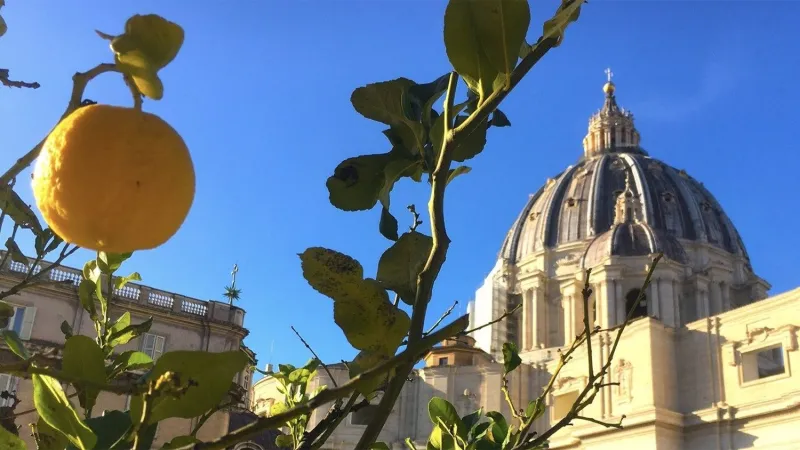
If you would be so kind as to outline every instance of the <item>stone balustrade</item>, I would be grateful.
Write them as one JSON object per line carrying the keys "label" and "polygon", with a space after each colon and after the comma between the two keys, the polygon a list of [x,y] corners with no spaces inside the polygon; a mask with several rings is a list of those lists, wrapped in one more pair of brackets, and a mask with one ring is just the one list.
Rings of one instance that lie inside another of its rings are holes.
{"label": "stone balustrade", "polygon": [[[130,282],[120,289],[114,289],[115,300],[134,303],[148,307],[180,315],[207,319],[239,326],[243,326],[245,310],[219,301],[206,301],[164,291]],[[65,266],[58,266],[50,269],[41,278],[55,282],[60,282],[67,288],[77,289],[82,277],[82,270]],[[0,268],[0,275],[7,274],[16,277],[26,276],[35,260],[29,260],[29,265],[5,258],[5,251],[0,251],[0,261],[7,260]],[[43,270],[47,270],[52,264],[48,262],[40,261],[33,269],[31,273],[36,274]]]}

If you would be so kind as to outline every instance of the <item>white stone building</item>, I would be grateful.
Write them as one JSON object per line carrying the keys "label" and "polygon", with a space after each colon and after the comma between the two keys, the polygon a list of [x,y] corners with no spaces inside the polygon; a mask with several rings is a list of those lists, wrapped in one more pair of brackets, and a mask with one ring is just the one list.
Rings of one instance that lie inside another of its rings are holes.
{"label": "white stone building", "polygon": [[[501,347],[504,342],[517,342],[525,363],[510,380],[515,404],[526,404],[540,393],[555,369],[557,350],[569,344],[583,328],[582,290],[587,269],[591,269],[590,323],[603,329],[592,342],[595,367],[607,361],[613,337],[627,310],[635,308],[635,319],[626,329],[614,359],[608,380],[620,385],[605,387],[582,415],[614,423],[624,414],[623,430],[608,429],[590,422],[577,421],[554,436],[549,448],[598,450],[611,449],[800,449],[800,354],[797,350],[797,332],[800,325],[800,288],[768,299],[769,284],[754,273],[740,235],[711,193],[690,175],[653,158],[639,146],[640,136],[634,125],[633,115],[617,105],[613,82],[604,85],[605,104],[590,120],[582,157],[532,195],[508,233],[496,264],[468,307],[473,327],[491,321],[522,302],[521,314],[474,333],[475,348],[469,340],[447,343],[426,356],[426,367],[416,372],[414,382],[407,383],[380,438],[400,449],[406,436],[423,443],[431,429],[426,406],[432,395],[448,398],[463,415],[480,407],[510,415],[501,393]],[[580,350],[560,374],[547,401],[547,412],[534,426],[541,433],[563,416],[587,381],[586,351]],[[352,449],[369,418],[369,409],[351,415],[331,438],[328,449]],[[252,398],[262,409],[276,396],[273,379],[267,378],[256,383]],[[634,305],[648,265],[656,253],[664,253],[641,305]],[[312,416],[312,425],[325,416],[324,407]],[[334,377],[348,378],[343,368],[334,367]],[[330,384],[321,371],[315,384]]]}

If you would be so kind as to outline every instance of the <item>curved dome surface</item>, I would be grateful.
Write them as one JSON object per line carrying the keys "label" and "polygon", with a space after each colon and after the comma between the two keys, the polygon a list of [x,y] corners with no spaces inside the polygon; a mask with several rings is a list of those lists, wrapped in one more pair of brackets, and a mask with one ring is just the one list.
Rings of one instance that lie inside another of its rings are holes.
{"label": "curved dome surface", "polygon": [[[648,252],[664,251],[667,257],[680,259],[683,252],[679,239],[710,244],[747,260],[747,254],[740,235],[713,195],[699,182],[686,173],[651,157],[639,147],[639,136],[633,125],[633,115],[617,106],[612,85],[606,92],[605,106],[590,119],[589,133],[584,140],[584,155],[577,163],[551,179],[530,198],[510,230],[501,248],[500,257],[510,262],[517,262],[529,255],[545,249],[595,239],[599,239],[615,227],[611,235],[605,237],[609,254],[638,256],[646,247]],[[624,193],[632,194],[637,210],[629,219],[619,220],[618,197]],[[615,226],[624,222],[643,226]]]}

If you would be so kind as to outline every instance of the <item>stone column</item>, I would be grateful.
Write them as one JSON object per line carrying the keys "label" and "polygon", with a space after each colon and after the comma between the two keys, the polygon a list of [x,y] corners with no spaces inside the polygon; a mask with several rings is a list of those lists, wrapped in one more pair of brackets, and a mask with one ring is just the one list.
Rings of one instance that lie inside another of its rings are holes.
{"label": "stone column", "polygon": [[659,279],[654,279],[656,280],[651,280],[648,290],[648,316],[656,316],[660,318],[662,317],[661,310],[660,298],[658,288]]}
{"label": "stone column", "polygon": [[602,295],[603,315],[599,317],[599,326],[603,328],[609,328],[615,325],[616,321],[617,307],[617,303],[616,291],[613,280],[609,280],[605,279],[599,284]]}
{"label": "stone column", "polygon": [[728,282],[723,282],[720,284],[721,292],[722,304],[723,312],[733,309],[733,307],[730,296],[730,286]]}
{"label": "stone column", "polygon": [[574,296],[570,294],[562,294],[562,305],[564,317],[564,345],[567,345],[573,341],[576,333],[575,328],[575,317]]}
{"label": "stone column", "polygon": [[719,283],[715,280],[710,283],[709,288],[710,299],[709,300],[709,315],[715,315],[723,312],[721,287]]}
{"label": "stone column", "polygon": [[615,326],[624,323],[627,314],[626,307],[626,303],[624,295],[622,289],[622,284],[620,280],[614,280],[615,293],[616,297],[616,306],[617,304],[616,313],[616,321],[614,324]]}
{"label": "stone column", "polygon": [[547,319],[545,307],[546,307],[546,300],[543,287],[540,285],[536,285],[530,290],[531,296],[532,311],[531,322],[532,326],[531,333],[531,342],[534,349],[538,348],[540,344],[546,342],[547,330]]}
{"label": "stone column", "polygon": [[521,333],[522,349],[525,351],[531,350],[533,346],[533,336],[536,325],[534,318],[535,317],[534,313],[535,307],[532,300],[533,295],[532,290],[528,289],[528,290],[523,291],[522,298],[523,303],[522,314],[523,312],[522,321],[522,328]]}

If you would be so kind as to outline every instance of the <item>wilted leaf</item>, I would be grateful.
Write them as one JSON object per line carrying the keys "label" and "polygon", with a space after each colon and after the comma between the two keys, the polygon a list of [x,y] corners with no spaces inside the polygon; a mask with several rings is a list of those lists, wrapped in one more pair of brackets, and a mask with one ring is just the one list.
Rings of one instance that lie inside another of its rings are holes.
{"label": "wilted leaf", "polygon": [[[175,372],[184,383],[191,379],[196,385],[188,388],[185,393],[176,398],[172,397],[161,397],[155,401],[148,423],[152,424],[167,418],[177,417],[182,418],[193,418],[220,404],[229,390],[234,376],[245,368],[250,360],[243,351],[231,351],[218,353],[199,351],[174,351],[165,353],[157,360],[147,379],[153,381],[167,372]],[[132,399],[131,404],[132,418],[141,417],[142,399],[138,396]]]}
{"label": "wilted leaf", "polygon": [[511,372],[519,366],[522,362],[518,352],[517,346],[513,343],[509,342],[505,342],[502,347],[502,352],[504,360],[503,362],[504,368],[504,373],[507,374]]}
{"label": "wilted leaf", "polygon": [[0,209],[18,225],[23,228],[31,229],[37,234],[41,232],[42,228],[34,212],[18,195],[10,186],[0,186]]}
{"label": "wilted leaf", "polygon": [[[63,357],[62,370],[68,375],[100,385],[106,381],[105,358],[102,350],[93,339],[82,335],[74,335],[66,341]],[[98,389],[79,384],[76,386],[80,403],[84,409],[92,409],[99,394]]]}
{"label": "wilted leaf", "polygon": [[379,230],[381,234],[385,237],[390,240],[396,241],[398,238],[398,222],[396,218],[390,213],[388,209],[384,207],[381,210],[381,215],[379,225]]}
{"label": "wilted leaf", "polygon": [[32,379],[34,391],[34,403],[38,413],[50,426],[64,434],[71,443],[79,450],[93,450],[98,439],[93,431],[81,421],[65,394],[58,380],[46,375],[33,374]]}
{"label": "wilted leaf", "polygon": [[131,76],[136,85],[143,94],[158,101],[163,95],[163,86],[156,73],[174,59],[181,47],[184,39],[184,31],[180,26],[157,15],[149,15],[134,15],[126,22],[125,33],[114,38],[111,43],[111,47],[114,52],[117,66],[125,73]]}
{"label": "wilted leaf", "polygon": [[12,330],[0,330],[0,336],[12,352],[21,358],[26,360],[30,358],[30,354],[24,344],[20,339],[16,332]]}
{"label": "wilted leaf", "polygon": [[416,292],[417,278],[428,259],[433,242],[429,236],[413,231],[404,234],[388,249],[384,252],[378,263],[377,280],[387,288],[397,293],[404,302],[410,305],[414,304]]}
{"label": "wilted leaf", "polygon": [[360,263],[351,257],[339,252],[319,247],[311,247],[300,255],[303,276],[314,289],[327,296],[334,299],[347,293],[363,279],[363,269]]}
{"label": "wilted leaf", "polygon": [[403,78],[399,78],[394,80],[370,84],[356,89],[351,96],[351,102],[356,110],[365,117],[392,126],[404,144],[405,148],[415,154],[420,152],[424,144],[425,128],[414,116],[408,116],[404,103],[407,97],[409,89],[417,84],[411,80]]}
{"label": "wilted leaf", "polygon": [[344,332],[348,340],[353,347],[360,350],[382,348],[394,352],[408,331],[410,324],[410,318],[405,312],[392,305],[385,290],[376,280],[366,279],[359,284],[359,288],[351,294],[335,299],[334,306],[334,320]]}
{"label": "wilted leaf", "polygon": [[28,265],[29,262],[14,240],[10,236],[6,241],[6,248],[10,255],[12,261],[23,264]]}
{"label": "wilted leaf", "polygon": [[578,19],[582,5],[585,0],[564,0],[559,6],[555,15],[549,20],[544,23],[543,28],[542,41],[552,37],[557,37],[557,42],[553,47],[560,45],[565,31],[568,25]]}

